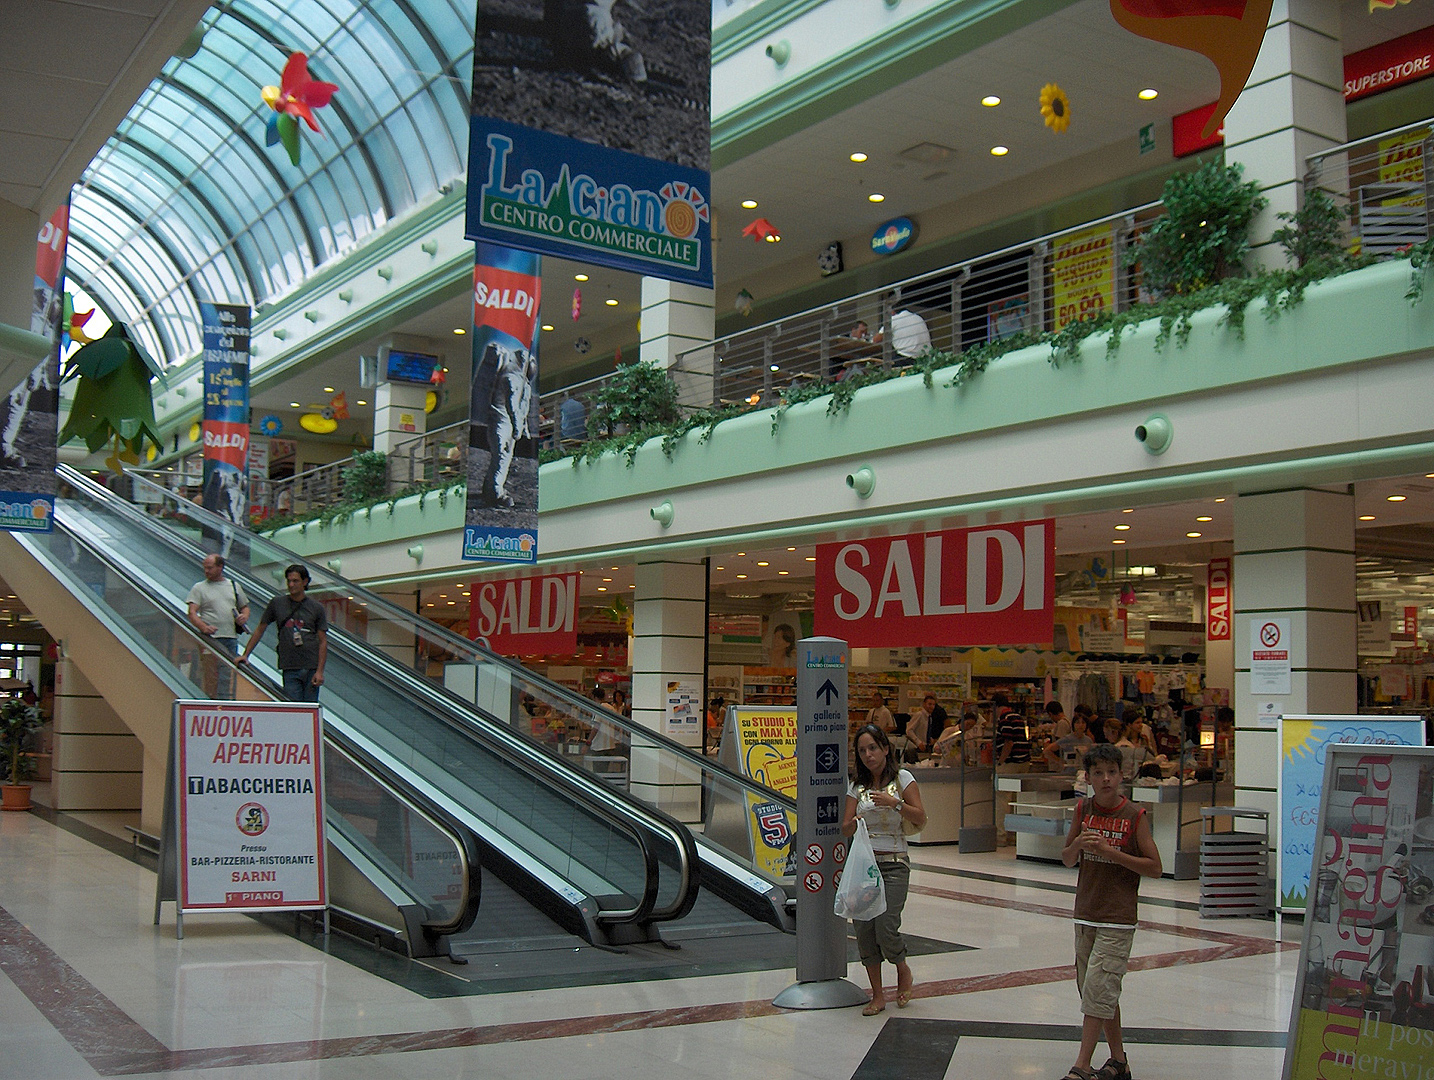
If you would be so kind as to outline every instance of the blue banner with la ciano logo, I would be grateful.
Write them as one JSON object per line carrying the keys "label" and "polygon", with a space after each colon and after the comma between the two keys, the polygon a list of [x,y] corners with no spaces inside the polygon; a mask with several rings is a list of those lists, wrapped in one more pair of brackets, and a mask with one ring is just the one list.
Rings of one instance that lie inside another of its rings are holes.
{"label": "blue banner with la ciano logo", "polygon": [[710,178],[707,172],[543,132],[482,116],[471,120],[466,235],[470,238],[703,287],[712,288]]}

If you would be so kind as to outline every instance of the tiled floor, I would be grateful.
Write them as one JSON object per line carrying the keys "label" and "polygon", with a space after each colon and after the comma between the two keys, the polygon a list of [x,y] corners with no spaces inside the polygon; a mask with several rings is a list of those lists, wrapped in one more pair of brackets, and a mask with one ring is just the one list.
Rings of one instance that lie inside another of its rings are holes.
{"label": "tiled floor", "polygon": [[[911,1008],[865,1019],[857,1009],[783,1013],[769,1002],[794,976],[788,970],[466,997],[430,999],[242,916],[189,916],[184,941],[175,941],[172,906],[153,928],[154,873],[74,831],[75,823],[10,812],[0,822],[0,1079],[59,1080],[100,1075],[225,1078],[516,1078],[818,1078],[1061,1077],[1073,1060],[1079,1001],[1070,980],[1070,870],[1014,860],[1008,852],[962,856],[951,848],[920,849],[904,923],[911,932],[974,947],[912,959],[918,989]],[[1295,952],[1276,948],[1271,921],[1198,918],[1195,883],[1145,882],[1144,920],[1122,1000],[1131,1060],[1140,1079],[1279,1074],[1294,982]],[[87,824],[118,832],[112,820],[91,817]]]}

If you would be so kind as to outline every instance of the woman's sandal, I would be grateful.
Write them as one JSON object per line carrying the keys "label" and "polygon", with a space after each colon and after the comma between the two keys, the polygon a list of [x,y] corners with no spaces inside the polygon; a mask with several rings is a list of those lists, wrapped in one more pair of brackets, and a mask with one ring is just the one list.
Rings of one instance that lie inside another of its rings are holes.
{"label": "woman's sandal", "polygon": [[873,1000],[866,1005],[862,1010],[862,1015],[867,1016],[874,1016],[879,1014],[885,1010],[885,1001],[877,1001]]}
{"label": "woman's sandal", "polygon": [[903,989],[899,987],[896,999],[897,1008],[903,1009],[907,1008],[911,1002],[913,990],[911,986]]}

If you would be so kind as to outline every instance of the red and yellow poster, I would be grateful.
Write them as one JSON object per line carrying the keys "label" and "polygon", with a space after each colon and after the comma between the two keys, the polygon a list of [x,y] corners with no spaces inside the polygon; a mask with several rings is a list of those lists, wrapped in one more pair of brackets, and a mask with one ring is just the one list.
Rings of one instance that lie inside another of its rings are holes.
{"label": "red and yellow poster", "polygon": [[[734,707],[741,773],[793,800],[796,795],[797,763],[797,714],[795,708]],[[791,839],[795,823],[780,803],[749,792],[747,796],[749,825],[755,868],[774,877],[781,877],[790,872],[789,863]]]}
{"label": "red and yellow poster", "polygon": [[1383,183],[1420,185],[1419,189],[1407,195],[1382,201],[1385,206],[1401,205],[1416,207],[1424,206],[1425,198],[1422,186],[1425,179],[1423,152],[1425,132],[1418,132],[1379,140],[1379,179]]}
{"label": "red and yellow poster", "polygon": [[1057,243],[1052,260],[1053,298],[1055,313],[1055,329],[1060,329],[1072,322],[1092,318],[1113,309],[1115,294],[1114,236],[1111,225],[1100,225],[1065,234]]}

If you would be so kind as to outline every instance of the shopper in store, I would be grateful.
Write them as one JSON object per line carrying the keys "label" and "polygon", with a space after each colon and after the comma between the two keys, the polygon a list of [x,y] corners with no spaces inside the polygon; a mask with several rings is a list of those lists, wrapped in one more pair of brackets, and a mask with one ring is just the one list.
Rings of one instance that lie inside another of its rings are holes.
{"label": "shopper in store", "polygon": [[[1064,1080],[1132,1080],[1123,1042],[1119,998],[1123,974],[1127,968],[1137,922],[1139,878],[1161,876],[1162,865],[1144,808],[1134,806],[1121,792],[1121,756],[1113,747],[1097,746],[1086,754],[1084,761],[1093,796],[1079,801],[1061,857],[1067,867],[1079,866],[1074,908],[1076,977],[1081,996],[1082,1026],[1079,1054]],[[1111,1057],[1099,1071],[1091,1069],[1092,1056],[1103,1029]]]}
{"label": "shopper in store", "polygon": [[1046,716],[1046,722],[1051,728],[1050,732],[1052,739],[1060,739],[1070,734],[1072,729],[1072,721],[1066,717],[1062,703],[1056,699],[1046,702],[1044,709]]}
{"label": "shopper in store", "polygon": [[1088,725],[1084,715],[1078,712],[1071,719],[1071,732],[1065,736],[1054,740],[1045,747],[1044,754],[1048,769],[1052,771],[1062,771],[1074,773],[1087,752],[1095,746],[1088,733]]}
{"label": "shopper in store", "polygon": [[998,693],[992,697],[996,715],[996,759],[998,764],[1029,765],[1031,758],[1031,746],[1028,723],[1025,717],[1014,711],[1005,695]]}
{"label": "shopper in store", "polygon": [[327,618],[322,605],[305,594],[311,578],[308,571],[302,564],[292,564],[285,569],[287,594],[271,598],[237,663],[245,664],[270,623],[276,623],[278,666],[283,676],[283,693],[289,701],[317,703],[323,681],[327,654]]}
{"label": "shopper in store", "polygon": [[[220,651],[231,659],[238,652],[238,635],[246,631],[250,613],[249,600],[238,583],[224,576],[225,560],[221,554],[211,553],[202,562],[204,579],[193,586],[186,597],[188,620],[199,632],[212,640]],[[228,698],[232,692],[233,670],[207,649],[201,655],[202,679],[206,696],[212,698]]]}
{"label": "shopper in store", "polygon": [[870,722],[858,731],[856,739],[856,779],[848,788],[842,825],[843,836],[854,836],[858,817],[865,822],[884,885],[887,910],[875,919],[854,922],[860,957],[871,984],[872,998],[862,1013],[868,1017],[883,1012],[886,1004],[882,975],[883,959],[897,969],[896,1005],[904,1009],[912,999],[913,975],[906,958],[906,946],[900,931],[901,917],[908,890],[910,873],[906,831],[918,832],[927,820],[918,785],[910,772],[899,767],[887,732]]}
{"label": "shopper in store", "polygon": [[931,709],[935,704],[934,696],[927,695],[920,708],[912,712],[907,722],[904,734],[912,751],[922,753],[929,751],[932,741],[931,729],[932,719]]}
{"label": "shopper in store", "polygon": [[872,704],[867,716],[867,724],[876,726],[889,735],[895,730],[895,721],[893,715],[887,706],[886,699],[879,690],[874,690],[872,694]]}

